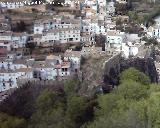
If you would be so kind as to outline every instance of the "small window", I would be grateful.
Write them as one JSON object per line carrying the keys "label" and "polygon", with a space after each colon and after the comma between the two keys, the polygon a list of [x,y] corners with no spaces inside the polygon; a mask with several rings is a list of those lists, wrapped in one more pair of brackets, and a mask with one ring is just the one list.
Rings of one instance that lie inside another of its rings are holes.
{"label": "small window", "polygon": [[3,83],[3,87],[5,88],[5,83]]}

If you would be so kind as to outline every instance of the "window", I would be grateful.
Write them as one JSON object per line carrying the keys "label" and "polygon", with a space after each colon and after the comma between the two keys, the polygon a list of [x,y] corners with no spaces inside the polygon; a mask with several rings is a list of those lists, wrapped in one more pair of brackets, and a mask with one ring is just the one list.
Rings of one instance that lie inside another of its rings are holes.
{"label": "window", "polygon": [[3,87],[5,90],[5,83],[3,83]]}

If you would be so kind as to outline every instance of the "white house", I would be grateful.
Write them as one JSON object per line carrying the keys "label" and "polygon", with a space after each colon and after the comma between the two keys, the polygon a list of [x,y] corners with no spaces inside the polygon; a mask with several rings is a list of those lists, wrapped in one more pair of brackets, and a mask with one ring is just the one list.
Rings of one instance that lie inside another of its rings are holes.
{"label": "white house", "polygon": [[106,7],[106,1],[104,0],[98,0],[98,5],[101,7]]}
{"label": "white house", "polygon": [[95,34],[91,34],[86,32],[87,33],[81,33],[81,42],[86,45],[91,45],[95,44]]}
{"label": "white house", "polygon": [[12,32],[1,32],[0,35],[0,40],[5,41],[11,41],[12,39]]}
{"label": "white house", "polygon": [[112,2],[108,2],[106,7],[107,9],[107,13],[112,16],[115,14],[115,5],[114,4],[116,3]]}
{"label": "white house", "polygon": [[160,26],[160,16],[159,16],[155,18],[154,17],[155,25]]}
{"label": "white house", "polygon": [[7,41],[2,41],[1,39],[0,44],[0,48],[6,48],[8,50],[6,51],[11,51],[11,42]]}
{"label": "white house", "polygon": [[121,4],[126,4],[127,2],[127,0],[117,0],[115,1]]}
{"label": "white house", "polygon": [[147,31],[147,35],[150,39],[150,37],[153,38],[153,37],[158,39],[159,42],[160,40],[160,16],[159,16],[154,19],[155,23],[155,25],[149,27]]}
{"label": "white house", "polygon": [[150,38],[156,38],[159,42],[160,40],[160,26],[152,26],[154,27],[150,26],[148,29],[147,33],[147,37]]}
{"label": "white house", "polygon": [[25,43],[26,44],[29,37],[26,33],[13,33],[12,36],[12,47],[15,48],[20,48],[25,47]]}
{"label": "white house", "polygon": [[61,77],[70,76],[71,72],[71,63],[68,61],[67,60],[65,61],[62,60],[61,56],[58,56],[50,55],[46,57],[46,62],[51,64],[54,65],[54,69],[55,68],[57,72],[55,73],[57,73],[56,76],[57,77]]}
{"label": "white house", "polygon": [[35,20],[34,27],[34,34],[44,34],[42,33],[52,29],[54,30],[57,29],[69,28],[80,27],[80,19],[64,18],[66,17],[59,16],[55,16],[55,18],[51,19],[44,20],[44,19],[36,21]]}
{"label": "white house", "polygon": [[93,21],[84,20],[83,19],[82,24],[81,32],[85,32],[95,34],[101,34],[105,35],[106,33],[106,27],[105,29],[104,25],[102,25],[98,24],[98,21],[93,22]]}
{"label": "white house", "polygon": [[13,70],[9,70],[1,69],[0,72],[0,92],[8,90],[12,88],[17,88],[18,86],[18,79],[29,79],[33,78],[32,69],[30,68],[19,68],[21,69]]}
{"label": "white house", "polygon": [[133,44],[132,42],[128,42],[126,43],[122,43],[122,50],[120,51],[122,51],[125,58],[128,58],[130,56],[134,56],[138,54],[139,49],[140,45]]}
{"label": "white house", "polygon": [[9,71],[5,70],[7,71],[3,70],[0,70],[0,92],[8,90],[11,88],[16,88],[17,87],[17,83],[16,80],[18,79],[15,79],[19,77],[19,74],[14,72]]}
{"label": "white house", "polygon": [[81,52],[79,51],[66,50],[66,51],[64,55],[64,61],[67,61],[71,62],[71,71],[75,73],[79,71],[80,70],[81,58]]}
{"label": "white house", "polygon": [[42,35],[41,41],[42,43],[44,42],[48,42],[53,43],[57,41],[61,43],[76,42],[80,42],[80,29],[76,28],[71,28],[67,29],[63,28],[64,29],[52,29],[46,32]]}
{"label": "white house", "polygon": [[25,61],[23,60],[13,60],[13,56],[9,55],[8,55],[6,59],[2,59],[0,62],[0,92],[3,91],[9,90],[10,88],[14,88],[18,87],[18,79],[25,79],[27,80],[33,78],[32,68],[27,66],[26,64],[25,66]]}
{"label": "white house", "polygon": [[118,31],[114,30],[110,31],[107,31],[106,40],[107,38],[106,47],[107,50],[107,47],[115,48],[120,50],[122,45],[122,43],[126,43],[127,39],[125,33],[123,32]]}
{"label": "white house", "polygon": [[36,21],[34,27],[34,41],[37,42],[38,45],[42,45],[40,44],[45,43],[53,44],[55,42],[65,43],[72,42],[80,42],[80,19],[72,19],[68,17],[69,18],[59,16],[57,19],[57,17],[52,19],[45,20],[40,22],[41,21]]}
{"label": "white house", "polygon": [[11,46],[14,48],[20,48],[25,47],[25,43],[26,44],[28,39],[28,35],[25,33],[14,33],[10,31],[8,32],[1,32],[0,35],[0,41],[3,42],[1,41],[6,42],[11,42]]}
{"label": "white house", "polygon": [[48,56],[47,56],[45,61],[38,61],[32,60],[32,64],[31,62],[30,65],[33,69],[33,74],[34,78],[38,78],[42,80],[54,80],[56,79],[65,77],[70,76],[71,72],[71,63],[68,61],[62,61],[61,57],[59,56],[50,55]]}
{"label": "white house", "polygon": [[52,65],[43,61],[36,61],[35,60],[34,65],[32,65],[34,69],[33,70],[33,74],[34,78],[38,78],[42,80],[55,80],[57,75],[57,71],[54,66],[55,65]]}
{"label": "white house", "polygon": [[85,0],[84,2],[85,6],[89,7],[90,9],[96,11],[97,13],[98,7],[98,2],[95,0]]}
{"label": "white house", "polygon": [[1,0],[0,3],[1,7],[9,9],[16,9],[22,7],[23,7],[29,3],[31,1],[27,0],[23,1],[25,0],[7,0],[7,1],[5,0]]}

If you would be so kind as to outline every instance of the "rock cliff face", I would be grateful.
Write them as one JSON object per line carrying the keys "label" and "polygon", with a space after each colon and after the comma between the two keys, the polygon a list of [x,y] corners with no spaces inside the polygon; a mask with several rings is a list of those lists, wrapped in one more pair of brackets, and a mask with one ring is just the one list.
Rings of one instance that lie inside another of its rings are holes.
{"label": "rock cliff face", "polygon": [[139,70],[143,72],[150,77],[151,81],[152,83],[153,81],[153,83],[158,81],[158,76],[154,62],[155,61],[151,58],[141,59],[143,58],[132,58],[134,59],[123,60],[121,61],[120,66],[120,72],[121,72],[130,67],[134,67]]}
{"label": "rock cliff face", "polygon": [[[118,85],[119,77],[120,73],[126,69],[130,67],[134,67],[139,70],[143,72],[150,77],[151,81],[153,82],[157,82],[158,80],[158,75],[156,71],[156,66],[155,68],[154,60],[151,58],[135,58],[125,59],[121,58],[119,62],[120,63],[115,64],[105,71],[109,73],[105,73],[104,71],[105,75],[104,73],[104,86],[102,87],[107,88],[108,85],[113,85],[111,86]],[[109,69],[109,72],[108,71]]]}

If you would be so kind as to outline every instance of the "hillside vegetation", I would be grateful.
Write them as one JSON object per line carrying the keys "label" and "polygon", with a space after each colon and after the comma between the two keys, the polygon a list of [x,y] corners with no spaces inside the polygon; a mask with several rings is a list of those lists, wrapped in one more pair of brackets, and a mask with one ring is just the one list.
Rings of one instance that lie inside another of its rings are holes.
{"label": "hillside vegetation", "polygon": [[57,85],[49,86],[33,86],[29,84],[17,90],[7,99],[0,105],[0,128],[159,128],[160,114],[159,107],[160,109],[160,86],[156,84],[151,84],[149,77],[134,68],[130,68],[121,73],[120,78],[120,85],[116,88],[109,94],[104,94],[96,95],[93,97],[88,97],[77,94],[81,83],[77,80],[73,79],[66,81],[64,85],[61,83],[57,83]]}

